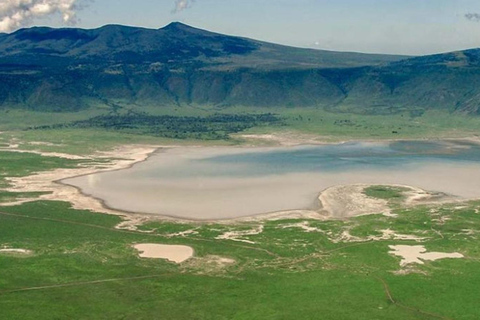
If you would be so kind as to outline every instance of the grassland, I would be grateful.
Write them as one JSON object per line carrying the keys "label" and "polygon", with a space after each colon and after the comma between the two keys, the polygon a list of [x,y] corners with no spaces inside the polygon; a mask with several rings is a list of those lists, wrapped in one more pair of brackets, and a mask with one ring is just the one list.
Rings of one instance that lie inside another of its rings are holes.
{"label": "grassland", "polygon": [[[290,109],[284,109],[278,112],[285,118],[285,125],[279,128],[273,128],[276,131],[289,131],[322,136],[325,140],[332,141],[359,139],[373,139],[377,140],[394,139],[454,138],[475,136],[479,134],[480,124],[480,118],[459,114],[452,114],[441,111],[430,111],[418,116],[413,117],[409,114],[376,115],[362,115],[347,113],[335,113],[313,108],[305,108],[300,110]],[[252,133],[273,132],[271,128],[252,129],[247,130]]]}
{"label": "grassland", "polygon": [[[21,141],[47,141],[59,146],[35,146],[35,148],[50,151],[61,151],[79,154],[107,148],[120,144],[130,143],[171,144],[224,144],[233,145],[243,143],[242,139],[229,135],[236,131],[228,131],[214,123],[209,124],[207,119],[220,116],[227,119],[233,115],[245,118],[238,126],[240,133],[253,134],[288,134],[292,136],[305,134],[317,137],[324,141],[337,141],[361,139],[383,140],[388,139],[425,139],[479,137],[480,117],[461,114],[454,114],[443,111],[430,111],[414,116],[408,113],[401,113],[389,115],[363,115],[347,113],[333,113],[320,108],[261,108],[231,107],[224,109],[191,106],[181,107],[167,107],[160,108],[131,106],[127,109],[115,110],[103,108],[72,113],[48,113],[16,110],[4,111],[0,120],[0,131],[7,131],[0,138],[0,146],[14,139]],[[122,115],[139,112],[154,117],[172,117],[171,125],[175,125],[176,120],[182,127],[176,134],[180,139],[175,139],[175,133],[162,134],[165,125],[155,126],[155,121],[151,121],[152,125],[141,129],[92,127],[86,128],[72,128],[67,125],[74,123],[88,123],[90,119],[103,115],[112,115],[112,111]],[[268,122],[264,124],[260,121],[249,121],[265,114],[272,114],[279,119],[277,123]],[[25,130],[37,126],[53,126],[51,130]],[[183,124],[185,116],[194,119],[190,126]],[[203,124],[200,132],[197,125],[198,122]]]}
{"label": "grassland", "polygon": [[[369,196],[389,200],[397,217],[367,216],[341,221],[290,220],[245,223],[236,225],[202,224],[184,224],[168,222],[153,222],[140,226],[138,232],[114,228],[123,220],[119,217],[72,209],[66,202],[38,201],[21,205],[0,208],[0,247],[28,249],[31,255],[0,253],[0,319],[300,319],[477,319],[479,313],[478,298],[480,251],[478,235],[480,202],[440,206],[402,208],[397,205],[402,189],[374,186],[366,191]],[[29,153],[19,154],[3,152],[0,156],[3,177],[20,176],[57,167],[69,167],[79,164],[77,160],[43,157]],[[132,247],[134,243],[187,244],[195,249],[195,257],[179,266],[162,260],[140,259]],[[390,255],[388,245],[423,245],[430,251],[463,253],[465,259],[443,260],[401,268],[397,257]],[[234,240],[215,239],[226,232],[256,229],[260,224],[264,227],[262,233],[239,236]],[[380,237],[387,228],[395,233],[423,238],[421,242]],[[236,263],[224,265],[217,262],[216,257],[232,258]],[[301,226],[308,226],[308,232]]]}
{"label": "grassland", "polygon": [[[283,319],[336,319],[476,319],[479,310],[476,295],[480,279],[478,273],[479,253],[477,237],[465,234],[464,229],[478,227],[479,215],[475,213],[475,203],[461,210],[446,208],[434,213],[422,208],[401,211],[398,219],[375,216],[359,218],[346,222],[339,221],[325,222],[309,221],[309,226],[322,231],[307,233],[296,227],[287,227],[299,221],[266,222],[262,234],[242,237],[256,243],[248,244],[226,240],[220,241],[213,238],[227,231],[251,227],[244,226],[154,224],[143,228],[152,228],[152,234],[113,229],[120,218],[70,209],[68,204],[60,202],[36,202],[2,209],[0,229],[0,244],[15,248],[26,248],[33,251],[32,255],[0,255],[3,276],[0,282],[0,316],[4,319],[115,319],[125,318],[146,319],[245,319],[260,318]],[[393,273],[400,269],[398,259],[388,254],[388,244],[418,244],[411,241],[384,240],[380,241],[333,242],[345,229],[357,237],[375,234],[384,227],[429,238],[423,243],[429,250],[462,252],[468,258],[461,260],[443,260],[414,267],[410,274],[400,275]],[[188,244],[195,249],[197,257],[180,266],[157,260],[139,259],[131,243]],[[230,266],[219,266],[209,260],[212,255],[235,259],[236,263]],[[195,234],[182,237],[171,237],[167,235],[188,228],[195,230]],[[452,219],[443,224],[436,223],[434,219],[447,215]]]}
{"label": "grassland", "polygon": [[[206,224],[192,225],[168,222],[156,222],[139,226],[138,232],[114,228],[123,220],[119,217],[72,209],[66,202],[38,201],[16,206],[0,207],[0,247],[29,249],[33,254],[0,254],[0,319],[356,319],[447,319],[474,320],[480,313],[478,299],[480,251],[480,203],[473,202],[462,205],[399,207],[402,189],[375,186],[365,190],[368,196],[389,200],[397,217],[366,216],[343,221],[288,220],[228,225]],[[473,136],[478,133],[480,119],[442,113],[430,113],[413,118],[409,115],[367,116],[339,114],[313,109],[278,109],[277,114],[284,119],[286,126],[250,128],[247,133],[289,132],[310,134],[332,140],[359,139],[426,138]],[[87,129],[21,130],[31,126],[89,119],[99,114],[86,113],[49,115],[13,110],[0,119],[0,146],[18,145],[19,149],[84,154],[112,148],[120,144],[240,144],[241,140],[231,139],[221,141],[177,140],[112,130]],[[7,177],[28,175],[34,172],[77,166],[90,160],[74,160],[3,151],[0,155],[0,187],[8,186]],[[133,243],[184,244],[195,248],[195,258],[179,265],[159,260],[139,259]],[[398,258],[388,253],[390,245],[423,245],[430,251],[463,253],[464,259],[441,260],[401,269]],[[268,112],[268,109],[233,108],[228,110],[178,109],[146,109],[154,115],[193,115],[203,117],[219,112],[245,114]],[[215,239],[226,232],[253,229],[263,224],[262,233],[237,237],[236,241]],[[421,242],[383,237],[383,229],[423,238]],[[19,198],[36,197],[38,193],[18,194],[1,191],[0,202],[9,202]],[[223,265],[216,262],[215,256],[236,260],[234,264]]]}

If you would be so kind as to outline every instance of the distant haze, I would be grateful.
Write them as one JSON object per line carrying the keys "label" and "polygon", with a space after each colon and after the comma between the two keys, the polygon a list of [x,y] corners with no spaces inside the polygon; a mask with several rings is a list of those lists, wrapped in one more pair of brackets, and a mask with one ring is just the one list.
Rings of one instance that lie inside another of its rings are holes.
{"label": "distant haze", "polygon": [[[25,26],[38,25],[63,26],[76,22],[79,27],[90,28],[112,23],[159,28],[173,21],[179,21],[201,28],[223,33],[243,36],[288,45],[343,51],[349,51],[404,54],[417,55],[452,51],[469,48],[480,47],[480,0],[404,0],[400,1],[386,0],[241,0],[164,0],[160,1],[140,0],[85,0],[81,1],[69,0],[7,0],[1,2],[10,9],[2,11],[3,31],[7,31]],[[18,10],[12,9],[16,4]]]}

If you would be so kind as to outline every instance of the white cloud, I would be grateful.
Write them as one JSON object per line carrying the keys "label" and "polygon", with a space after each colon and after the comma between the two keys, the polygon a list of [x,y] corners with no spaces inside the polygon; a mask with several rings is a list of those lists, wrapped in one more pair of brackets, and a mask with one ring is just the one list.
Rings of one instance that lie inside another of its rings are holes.
{"label": "white cloud", "polygon": [[195,1],[196,0],[176,0],[175,3],[175,8],[173,11],[173,13],[177,13],[182,11],[186,9],[191,7]]}
{"label": "white cloud", "polygon": [[59,13],[62,17],[63,22],[70,25],[76,23],[76,11],[79,7],[78,3],[82,0],[0,0],[0,32],[8,32],[27,25],[32,22],[33,19]]}

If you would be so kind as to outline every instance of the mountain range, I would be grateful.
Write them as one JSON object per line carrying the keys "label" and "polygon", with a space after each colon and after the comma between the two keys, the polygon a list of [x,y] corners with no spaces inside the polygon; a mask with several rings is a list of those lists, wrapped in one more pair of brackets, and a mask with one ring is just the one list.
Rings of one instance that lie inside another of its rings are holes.
{"label": "mountain range", "polygon": [[92,29],[34,27],[0,35],[0,109],[20,108],[41,111],[75,111],[100,105],[121,106],[129,105],[163,107],[188,105],[227,108],[231,106],[264,107],[301,107],[314,106],[337,112],[349,112],[367,114],[388,114],[402,112],[420,113],[431,108],[473,114],[480,114],[480,49],[419,57],[341,52],[296,48],[210,32],[178,23],[173,23],[161,29],[151,29],[113,25]]}

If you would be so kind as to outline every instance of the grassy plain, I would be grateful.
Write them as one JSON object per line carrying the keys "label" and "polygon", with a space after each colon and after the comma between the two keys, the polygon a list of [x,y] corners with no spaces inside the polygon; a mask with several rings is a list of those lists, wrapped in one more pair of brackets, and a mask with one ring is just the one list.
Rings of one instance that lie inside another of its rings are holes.
{"label": "grassy plain", "polygon": [[[480,131],[480,118],[459,114],[452,114],[441,111],[429,111],[420,116],[413,117],[409,114],[376,115],[366,115],[335,113],[313,108],[305,108],[300,110],[292,109],[283,109],[278,113],[285,118],[286,125],[279,128],[273,128],[276,131],[290,131],[322,136],[325,140],[334,141],[368,139],[380,140],[387,139],[397,139],[452,138],[478,136]],[[247,131],[261,133],[266,130],[271,132],[272,128],[253,128]]]}
{"label": "grassy plain", "polygon": [[[191,225],[160,223],[143,226],[152,233],[132,232],[113,228],[121,219],[117,217],[70,209],[66,202],[35,202],[21,206],[2,208],[0,216],[0,244],[15,248],[24,248],[34,251],[31,255],[0,254],[2,277],[0,281],[0,316],[4,319],[250,319],[260,318],[281,319],[451,319],[476,319],[479,311],[477,295],[480,278],[478,271],[480,253],[477,235],[469,235],[462,230],[477,227],[480,219],[474,203],[460,210],[448,207],[432,212],[424,208],[400,210],[396,219],[379,216],[363,217],[346,221],[308,221],[309,226],[320,231],[308,232],[292,225],[300,221],[284,221],[266,222],[262,234],[239,237],[256,243],[251,244],[227,240],[214,240],[225,231],[249,229],[253,225]],[[399,259],[388,254],[388,244],[418,244],[412,241],[386,240],[376,241],[366,240],[366,235],[374,235],[384,228],[429,238],[423,244],[430,250],[463,253],[467,258],[460,260],[443,260],[415,266],[405,275],[394,274],[400,270]],[[195,250],[196,257],[180,266],[157,260],[139,259],[132,243],[190,244]],[[234,259],[236,264],[220,267],[210,260],[212,255]],[[336,240],[345,229],[360,239],[353,242]],[[196,230],[194,234],[178,237],[168,236],[186,229]],[[438,217],[452,218],[444,223],[435,222]]]}
{"label": "grassy plain", "polygon": [[[123,220],[119,217],[72,209],[66,202],[39,201],[10,207],[0,207],[0,247],[29,249],[32,255],[0,253],[0,319],[336,319],[445,319],[474,320],[480,313],[478,299],[480,280],[479,266],[480,260],[480,203],[474,201],[464,205],[424,206],[405,208],[397,206],[402,190],[377,187],[367,190],[367,195],[391,201],[396,218],[377,215],[342,221],[285,220],[232,225],[164,223],[158,222],[140,226],[138,231],[119,230],[114,227]],[[370,116],[335,114],[316,109],[280,109],[277,113],[285,119],[286,126],[251,128],[248,133],[294,132],[318,135],[333,140],[358,139],[429,138],[477,135],[480,119],[434,112],[415,118],[406,115]],[[241,140],[213,141],[174,140],[109,130],[64,129],[24,131],[25,126],[59,123],[90,118],[92,114],[61,115],[23,114],[19,110],[0,121],[0,146],[17,143],[21,149],[87,154],[128,143],[163,144],[240,144]],[[9,185],[5,177],[20,176],[55,168],[76,166],[90,160],[73,160],[4,151],[0,153],[0,187]],[[158,260],[140,259],[132,247],[134,243],[184,244],[194,247],[196,257],[180,265]],[[388,253],[390,245],[423,245],[430,251],[462,253],[466,258],[430,262],[401,269],[398,258]],[[263,223],[263,233],[240,236],[236,240],[219,240],[215,238],[226,232],[254,229]],[[387,229],[403,234],[425,238],[421,243],[411,240],[396,240],[392,237],[374,241]],[[206,116],[214,112],[251,113],[249,108],[233,108],[229,111],[196,109],[196,116]],[[38,194],[14,194],[2,191],[0,201],[5,202],[17,198],[34,197]],[[216,262],[215,256],[236,260],[234,264],[223,265]],[[183,113],[187,110],[169,109],[153,114]],[[31,144],[38,141],[51,143],[47,145]],[[188,230],[194,231],[181,235],[171,235]],[[308,232],[301,227],[306,225],[314,231]],[[18,124],[26,116],[24,126]]]}
{"label": "grassy plain", "polygon": [[[477,319],[480,311],[478,304],[480,249],[478,234],[480,203],[469,203],[465,206],[449,205],[433,208],[421,207],[393,209],[399,217],[366,216],[344,221],[290,220],[248,223],[235,225],[163,223],[159,222],[144,224],[138,231],[120,230],[114,227],[122,221],[120,217],[71,209],[67,202],[37,201],[21,205],[0,208],[0,247],[28,249],[33,252],[27,255],[0,253],[0,319],[320,319]],[[388,246],[401,244],[418,245],[416,241],[392,239],[372,240],[372,236],[380,236],[385,229],[425,238],[421,244],[431,251],[459,252],[465,255],[465,259],[436,261],[410,267],[402,275],[398,257],[390,256]],[[19,176],[56,167],[66,167],[78,164],[76,160],[52,158],[29,154],[2,153],[0,159],[4,176]],[[180,265],[158,260],[140,259],[131,245],[136,243],[184,244],[194,247],[196,257]],[[376,186],[369,195],[397,202],[399,190]],[[263,232],[256,234],[239,236],[234,240],[217,240],[218,236],[228,232],[254,229],[263,223]],[[234,259],[234,264],[219,264],[214,257]],[[314,231],[306,232],[301,226],[306,224]],[[346,232],[352,235],[350,239],[341,236]],[[181,235],[173,235],[188,230],[194,231]]]}
{"label": "grassy plain", "polygon": [[[387,115],[367,115],[340,113],[333,113],[320,108],[265,108],[231,107],[224,109],[204,107],[185,106],[187,107],[143,107],[132,107],[127,110],[121,110],[120,113],[136,112],[140,111],[153,116],[194,117],[201,119],[214,115],[255,115],[273,113],[281,120],[278,124],[263,126],[259,123],[253,127],[245,130],[240,134],[288,134],[292,136],[303,134],[311,135],[325,141],[337,141],[367,139],[377,140],[394,139],[426,139],[480,137],[480,118],[461,114],[453,114],[443,111],[428,111],[416,117],[406,113]],[[131,130],[96,128],[68,128],[44,130],[26,130],[31,127],[49,125],[67,124],[76,121],[86,120],[102,114],[111,114],[112,110],[104,108],[94,111],[84,111],[76,113],[44,113],[18,110],[4,111],[0,119],[0,131],[6,131],[0,137],[0,147],[8,145],[11,141],[23,143],[22,148],[78,154],[87,154],[97,150],[110,149],[116,145],[132,143],[143,144],[179,144],[236,145],[245,142],[235,134],[229,138],[203,139],[197,134],[185,132],[187,138],[179,139],[138,133]],[[28,145],[32,141],[48,141],[54,145]]]}

